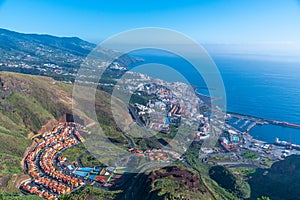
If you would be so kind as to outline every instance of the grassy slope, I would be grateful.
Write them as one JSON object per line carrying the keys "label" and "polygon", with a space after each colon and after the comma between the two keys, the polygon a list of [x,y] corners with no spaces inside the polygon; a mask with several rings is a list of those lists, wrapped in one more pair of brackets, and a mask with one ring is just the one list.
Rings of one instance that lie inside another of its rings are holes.
{"label": "grassy slope", "polygon": [[[183,199],[187,199],[220,200],[234,200],[238,198],[228,191],[220,186],[215,181],[210,178],[209,173],[209,168],[199,163],[198,159],[199,151],[199,146],[193,143],[189,149],[186,153],[187,161],[189,163],[189,167],[180,162],[177,163],[177,168],[173,171],[177,172],[180,171],[184,174],[190,173],[190,176],[183,176],[174,174],[160,175],[160,172],[164,171],[164,169],[160,169],[153,172],[138,175],[135,179],[125,195],[125,196],[130,198],[133,194],[135,200],[136,199],[154,200],[159,199],[164,200]],[[195,183],[199,182],[195,186],[191,187],[191,184]],[[198,182],[193,177],[197,176]],[[191,182],[191,178],[195,180]]]}
{"label": "grassy slope", "polygon": [[15,174],[21,173],[21,169],[19,165],[21,159],[26,149],[31,143],[31,139],[28,139],[28,134],[31,132],[37,133],[40,128],[49,120],[55,118],[59,118],[68,108],[64,108],[64,104],[58,100],[54,102],[51,108],[50,103],[44,100],[58,95],[54,92],[56,92],[60,86],[59,85],[49,84],[51,79],[11,73],[2,72],[0,75],[1,85],[0,92],[1,96],[0,103],[0,141],[1,167],[0,176],[6,176],[13,173]]}
{"label": "grassy slope", "polygon": [[293,155],[285,159],[285,160],[274,163],[271,168],[267,170],[265,169],[258,169],[255,173],[251,174],[251,176],[248,182],[249,182],[251,189],[251,199],[255,199],[262,196],[269,196],[273,200],[285,199],[288,200],[300,199],[300,181],[299,183],[300,175],[300,156]]}
{"label": "grassy slope", "polygon": [[[72,85],[65,84],[55,81],[51,78],[13,73],[5,72],[1,72],[0,75],[0,159],[0,177],[6,177],[12,174],[21,174],[22,170],[20,166],[20,162],[26,149],[32,142],[28,137],[28,133],[38,133],[42,126],[47,123],[50,119],[59,119],[66,113],[71,113],[71,105]],[[109,107],[107,105],[109,101],[109,96],[105,93],[97,90],[96,108],[99,122],[109,131],[110,137],[115,138],[122,142],[124,140],[121,133],[117,131],[116,125],[114,124],[111,116]]]}
{"label": "grassy slope", "polygon": [[[187,186],[185,177],[182,178],[182,180],[174,180],[174,175],[164,176],[160,178],[156,176],[155,180],[148,178],[156,174],[165,170],[162,169],[152,172],[149,174],[143,174],[139,175],[136,179],[137,184],[134,187],[133,194],[135,199],[155,200],[159,199],[163,200],[184,199],[199,200],[197,199],[210,200],[233,200],[237,198],[219,186],[207,176],[207,170],[202,166],[200,166],[199,169],[201,168],[202,172],[201,174],[194,170],[181,165],[176,171],[189,172],[193,174],[198,177],[199,181],[199,185],[192,188]],[[131,197],[130,193],[125,195],[130,197]],[[127,190],[130,192],[132,190]]]}

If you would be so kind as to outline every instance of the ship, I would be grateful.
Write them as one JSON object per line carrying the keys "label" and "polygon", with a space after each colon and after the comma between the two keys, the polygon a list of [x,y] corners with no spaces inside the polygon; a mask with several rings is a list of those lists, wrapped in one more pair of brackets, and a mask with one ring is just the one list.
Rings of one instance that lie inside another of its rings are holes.
{"label": "ship", "polygon": [[290,142],[284,141],[280,141],[279,138],[276,138],[274,144],[281,146],[285,146],[286,147],[295,149],[300,150],[300,145],[294,144]]}

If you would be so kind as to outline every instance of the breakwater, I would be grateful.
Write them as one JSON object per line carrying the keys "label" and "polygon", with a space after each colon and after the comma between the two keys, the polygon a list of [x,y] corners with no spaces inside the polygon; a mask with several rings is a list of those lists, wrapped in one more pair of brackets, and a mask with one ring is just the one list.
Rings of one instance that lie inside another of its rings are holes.
{"label": "breakwater", "polygon": [[257,125],[270,124],[277,125],[285,127],[294,128],[300,129],[300,124],[291,123],[283,121],[267,119],[265,118],[253,116],[245,114],[242,114],[228,111],[227,114],[230,114],[231,117],[234,117],[240,119],[247,120],[255,122],[255,124],[253,124],[249,130],[249,126],[247,130],[248,131],[252,128],[257,124]]}

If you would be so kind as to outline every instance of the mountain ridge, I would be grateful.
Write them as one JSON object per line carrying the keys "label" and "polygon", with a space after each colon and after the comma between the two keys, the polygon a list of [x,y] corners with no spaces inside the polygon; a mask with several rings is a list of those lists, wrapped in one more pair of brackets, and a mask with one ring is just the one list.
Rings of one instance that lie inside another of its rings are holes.
{"label": "mountain ridge", "polygon": [[15,31],[10,30],[2,28],[0,28],[0,36],[16,36],[30,39],[36,39],[42,41],[42,39],[46,39],[59,40],[67,40],[71,42],[80,43],[84,44],[92,48],[88,49],[90,50],[95,47],[96,47],[96,44],[91,43],[84,40],[78,37],[74,36],[69,37],[61,36],[56,36],[48,34],[29,33],[22,33]]}
{"label": "mountain ridge", "polygon": [[[95,44],[88,42],[77,37],[60,37],[44,34],[28,34],[20,33],[4,29],[0,29],[0,71],[8,71],[29,74],[48,76],[52,77],[57,80],[74,82],[77,73],[82,64],[91,52],[93,52],[93,56],[97,55],[97,59],[104,61],[107,61],[107,59],[116,58],[114,62],[125,69],[130,65],[137,62],[141,62],[140,59],[118,52],[98,46],[97,49]],[[108,76],[109,82],[112,82],[113,76],[116,74],[122,74],[123,70],[112,69],[108,68]],[[110,66],[114,66],[112,62]]]}

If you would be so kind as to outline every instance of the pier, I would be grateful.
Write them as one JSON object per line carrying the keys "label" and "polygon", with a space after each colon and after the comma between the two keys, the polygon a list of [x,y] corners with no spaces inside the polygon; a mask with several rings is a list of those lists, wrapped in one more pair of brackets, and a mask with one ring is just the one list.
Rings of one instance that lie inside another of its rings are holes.
{"label": "pier", "polygon": [[237,118],[239,119],[235,122],[234,123],[235,125],[239,124],[242,120],[241,118]]}
{"label": "pier", "polygon": [[270,124],[277,125],[285,127],[294,128],[300,129],[300,124],[291,123],[277,120],[272,120],[260,117],[253,116],[244,114],[241,114],[233,112],[226,112],[232,117],[237,118],[241,120],[253,121],[255,123],[253,123],[248,127],[246,131],[248,132],[249,131],[256,125],[258,124],[259,125]]}
{"label": "pier", "polygon": [[246,129],[246,132],[249,132],[252,128],[256,126],[257,124],[258,123],[254,122]]}
{"label": "pier", "polygon": [[244,124],[240,126],[240,129],[244,128],[250,121],[248,120],[246,120]]}
{"label": "pier", "polygon": [[[233,112],[228,111],[227,114],[230,114],[232,118],[233,117],[239,119],[233,124],[237,125],[241,120],[246,120],[245,124],[244,124],[239,128],[242,128],[246,126],[249,122],[253,121],[254,123],[251,124],[246,130],[246,132],[248,132],[256,125],[263,125],[267,124],[280,125],[278,126],[293,128],[300,129],[300,124],[297,124],[283,121],[267,119],[267,118],[258,117],[250,115]],[[195,91],[195,92],[198,96],[201,99],[209,106],[211,106],[211,102],[217,100],[222,99],[220,98],[214,98],[207,95],[202,94],[196,91],[197,87],[194,87]]]}

